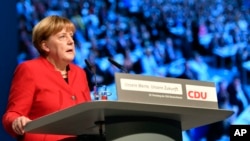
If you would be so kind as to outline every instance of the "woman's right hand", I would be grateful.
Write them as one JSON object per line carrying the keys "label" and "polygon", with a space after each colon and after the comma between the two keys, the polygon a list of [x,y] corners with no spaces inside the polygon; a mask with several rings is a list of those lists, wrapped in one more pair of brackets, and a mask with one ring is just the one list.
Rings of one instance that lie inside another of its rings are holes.
{"label": "woman's right hand", "polygon": [[24,133],[24,127],[27,123],[31,121],[30,119],[24,116],[23,116],[16,118],[12,123],[12,128],[15,133],[19,135],[23,135]]}

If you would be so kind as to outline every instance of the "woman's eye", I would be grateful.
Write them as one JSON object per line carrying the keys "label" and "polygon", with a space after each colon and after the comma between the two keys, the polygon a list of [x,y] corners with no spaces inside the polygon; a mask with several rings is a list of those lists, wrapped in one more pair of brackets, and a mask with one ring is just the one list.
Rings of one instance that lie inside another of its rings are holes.
{"label": "woman's eye", "polygon": [[65,38],[65,35],[63,35],[58,38]]}

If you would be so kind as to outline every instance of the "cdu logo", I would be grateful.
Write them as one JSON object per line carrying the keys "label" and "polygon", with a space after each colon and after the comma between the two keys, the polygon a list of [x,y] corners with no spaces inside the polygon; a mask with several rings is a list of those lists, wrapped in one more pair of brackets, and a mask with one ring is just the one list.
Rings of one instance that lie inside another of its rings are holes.
{"label": "cdu logo", "polygon": [[249,141],[250,133],[250,125],[230,125],[230,141]]}

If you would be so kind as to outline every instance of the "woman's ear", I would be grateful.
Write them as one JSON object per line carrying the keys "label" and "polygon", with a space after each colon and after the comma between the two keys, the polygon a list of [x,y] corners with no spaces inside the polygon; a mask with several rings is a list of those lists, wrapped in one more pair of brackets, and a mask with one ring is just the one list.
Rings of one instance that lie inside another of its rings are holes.
{"label": "woman's ear", "polygon": [[41,44],[41,49],[45,51],[45,52],[49,52],[50,50],[48,46],[47,47],[47,42],[46,41],[42,41]]}

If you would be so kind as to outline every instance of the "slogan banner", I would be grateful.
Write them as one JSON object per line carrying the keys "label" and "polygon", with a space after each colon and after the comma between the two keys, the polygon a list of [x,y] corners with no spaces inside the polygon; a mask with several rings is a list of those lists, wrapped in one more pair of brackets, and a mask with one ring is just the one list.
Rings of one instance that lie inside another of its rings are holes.
{"label": "slogan banner", "polygon": [[146,103],[166,105],[197,107],[202,108],[200,107],[218,109],[217,96],[215,84],[211,82],[198,81],[194,80],[182,79],[174,78],[146,76],[135,74],[120,73],[116,73],[115,76],[116,89],[117,93],[118,101],[138,102],[142,103]]}

